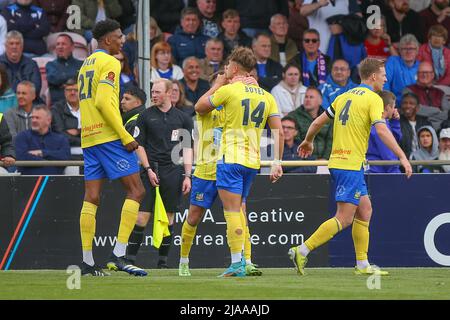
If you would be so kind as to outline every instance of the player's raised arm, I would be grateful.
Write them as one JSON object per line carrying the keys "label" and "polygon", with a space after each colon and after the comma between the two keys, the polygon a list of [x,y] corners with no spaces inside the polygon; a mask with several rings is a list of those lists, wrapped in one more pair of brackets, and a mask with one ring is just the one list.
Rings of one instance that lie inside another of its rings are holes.
{"label": "player's raised arm", "polygon": [[383,142],[399,159],[401,163],[405,170],[405,175],[409,178],[412,174],[412,168],[405,154],[396,141],[390,130],[387,127],[385,123],[379,122],[375,124],[375,128],[378,135]]}
{"label": "player's raised arm", "polygon": [[215,106],[211,103],[210,98],[216,91],[224,85],[228,83],[228,79],[227,81],[225,74],[219,74],[216,80],[211,88],[199,99],[195,105],[195,110],[198,114],[203,115],[215,109]]}
{"label": "player's raised arm", "polygon": [[333,115],[330,114],[331,107],[325,112],[324,112],[312,122],[307,132],[306,136],[304,140],[301,144],[298,149],[298,153],[300,157],[305,158],[309,157],[313,152],[314,147],[313,142],[315,137],[324,125],[332,119]]}

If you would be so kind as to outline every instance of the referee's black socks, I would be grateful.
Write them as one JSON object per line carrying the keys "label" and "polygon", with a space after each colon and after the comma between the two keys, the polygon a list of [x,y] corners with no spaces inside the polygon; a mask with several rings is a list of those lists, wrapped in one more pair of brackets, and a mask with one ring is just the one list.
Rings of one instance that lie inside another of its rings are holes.
{"label": "referee's black socks", "polygon": [[161,245],[159,249],[159,255],[158,268],[167,268],[167,260],[172,241],[173,237],[173,231],[174,227],[173,225],[169,225],[168,227],[170,234],[169,236],[163,238]]}
{"label": "referee's black socks", "polygon": [[145,227],[135,225],[133,230],[129,238],[127,250],[127,258],[132,261],[133,265],[134,264],[143,239]]}

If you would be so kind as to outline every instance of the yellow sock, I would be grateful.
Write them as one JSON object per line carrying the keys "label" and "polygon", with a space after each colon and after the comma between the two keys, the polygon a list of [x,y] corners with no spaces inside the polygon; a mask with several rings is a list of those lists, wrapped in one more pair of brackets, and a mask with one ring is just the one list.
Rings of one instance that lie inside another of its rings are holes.
{"label": "yellow sock", "polygon": [[227,241],[230,248],[231,254],[237,253],[241,253],[244,243],[244,232],[241,221],[240,212],[232,212],[224,211],[224,214],[227,225]]}
{"label": "yellow sock", "polygon": [[361,261],[367,260],[368,258],[369,237],[369,222],[361,221],[363,220],[354,219],[352,226],[352,235],[355,251],[356,256],[356,260]]}
{"label": "yellow sock", "polygon": [[183,223],[182,230],[181,239],[182,239],[181,243],[180,256],[182,258],[188,258],[192,246],[193,240],[196,234],[197,226],[192,226],[188,224],[187,220]]}
{"label": "yellow sock", "polygon": [[327,242],[333,238],[335,234],[336,234],[343,229],[340,223],[335,217],[326,221],[321,225],[319,227],[313,234],[312,236],[305,241],[305,244],[311,251]]}
{"label": "yellow sock", "polygon": [[82,249],[85,251],[92,251],[93,241],[95,233],[96,227],[96,216],[97,206],[89,202],[84,201],[80,216],[80,228],[82,244]]}
{"label": "yellow sock", "polygon": [[244,251],[244,256],[246,261],[252,260],[251,259],[251,248],[250,233],[249,228],[247,225],[245,228],[245,234]]}
{"label": "yellow sock", "polygon": [[140,204],[135,201],[130,199],[126,199],[123,205],[122,209],[121,218],[117,240],[121,243],[128,243],[129,237],[135,226],[137,219]]}

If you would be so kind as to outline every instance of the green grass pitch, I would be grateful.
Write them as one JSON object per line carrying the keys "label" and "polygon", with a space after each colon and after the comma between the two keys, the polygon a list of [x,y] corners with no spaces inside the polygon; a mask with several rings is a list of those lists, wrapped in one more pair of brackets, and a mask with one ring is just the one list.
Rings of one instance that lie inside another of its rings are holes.
{"label": "green grass pitch", "polygon": [[[366,300],[379,299],[450,299],[450,268],[387,268],[391,275],[380,278],[379,289],[368,289],[367,282],[368,277],[354,275],[351,268],[327,268],[307,269],[307,276],[298,276],[294,269],[280,268],[276,269],[263,269],[263,277],[231,278],[216,278],[224,270],[218,269],[191,269],[192,277],[180,278],[176,269],[162,270],[149,270],[149,276],[141,278],[130,276],[122,272],[113,272],[111,276],[102,278],[92,277],[81,277],[80,290],[69,290],[66,283],[69,276],[65,271],[0,271],[0,299],[169,299],[173,300],[184,299],[194,300],[235,299],[275,300],[280,299],[362,299]],[[377,286],[375,278],[371,287]]]}

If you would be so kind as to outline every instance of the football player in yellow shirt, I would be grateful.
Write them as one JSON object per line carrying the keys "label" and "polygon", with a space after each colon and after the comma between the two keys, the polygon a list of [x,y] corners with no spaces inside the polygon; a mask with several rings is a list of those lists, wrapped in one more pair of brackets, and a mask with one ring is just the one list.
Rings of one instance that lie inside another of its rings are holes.
{"label": "football player in yellow shirt", "polygon": [[408,179],[412,173],[412,168],[404,153],[387,127],[382,115],[384,108],[382,98],[375,92],[380,92],[387,80],[384,64],[381,60],[367,58],[360,63],[360,75],[362,82],[359,86],[346,92],[338,97],[327,110],[312,123],[303,142],[299,147],[299,156],[306,157],[312,154],[314,138],[324,124],[334,119],[332,152],[328,164],[332,178],[335,182],[336,188],[335,199],[337,203],[337,211],[334,217],[326,221],[301,245],[290,249],[289,255],[300,275],[305,275],[304,267],[307,261],[307,256],[310,252],[332,239],[338,232],[351,225],[357,263],[355,269],[355,274],[372,274],[387,275],[388,271],[383,271],[369,264],[367,255],[369,242],[369,224],[372,213],[372,208],[364,178],[363,163],[365,159],[371,127],[375,126],[377,133],[386,146],[396,154],[405,170]]}
{"label": "football player in yellow shirt", "polygon": [[260,167],[260,142],[261,134],[267,123],[275,134],[276,149],[275,160],[272,166],[270,178],[272,182],[276,182],[282,175],[281,160],[284,145],[281,121],[275,100],[271,94],[255,85],[247,85],[242,82],[242,77],[248,76],[256,64],[256,58],[250,49],[238,46],[229,56],[228,63],[225,67],[225,75],[219,75],[211,89],[200,98],[195,106],[196,111],[201,115],[205,114],[223,105],[225,117],[221,142],[221,151],[217,166],[216,186],[224,208],[224,213],[227,226],[227,239],[231,254],[231,266],[220,276],[227,277],[235,276],[242,277],[246,275],[241,262],[245,234],[244,230],[245,222],[245,217],[241,210],[242,200],[248,197],[251,185]]}
{"label": "football player in yellow shirt", "polygon": [[[183,224],[181,238],[179,272],[179,276],[191,276],[189,268],[189,255],[192,245],[193,240],[196,234],[197,228],[207,209],[211,208],[218,194],[218,190],[216,184],[216,167],[220,152],[220,148],[224,117],[223,107],[220,107],[204,115],[196,114],[196,119],[198,136],[197,140],[196,165],[192,180],[192,186],[189,211],[187,218]],[[262,272],[251,261],[251,250],[250,233],[247,221],[245,218],[245,241],[244,245],[245,267],[246,275],[255,276],[261,276]],[[247,84],[257,84],[256,80],[252,77],[247,77],[242,80]],[[245,199],[242,200],[242,212],[245,216]],[[213,76],[217,77],[218,73]]]}
{"label": "football player in yellow shirt", "polygon": [[137,218],[140,203],[145,193],[143,185],[140,179],[138,160],[134,152],[139,145],[130,134],[124,129],[119,109],[119,81],[121,69],[120,63],[113,55],[118,54],[124,42],[124,37],[120,29],[120,24],[113,20],[107,19],[96,24],[93,30],[93,36],[98,42],[98,49],[84,61],[79,73],[78,81],[80,100],[81,126],[81,145],[83,149],[85,165],[85,195],[80,217],[80,226],[83,254],[82,275],[102,276],[106,275],[99,266],[95,265],[92,252],[92,245],[96,227],[96,213],[99,205],[101,188],[105,179],[120,179],[126,191],[126,197],[122,210],[117,240],[107,266],[111,270],[120,270],[136,276],[144,276],[148,274],[143,270],[131,264],[125,259],[126,247]]}

